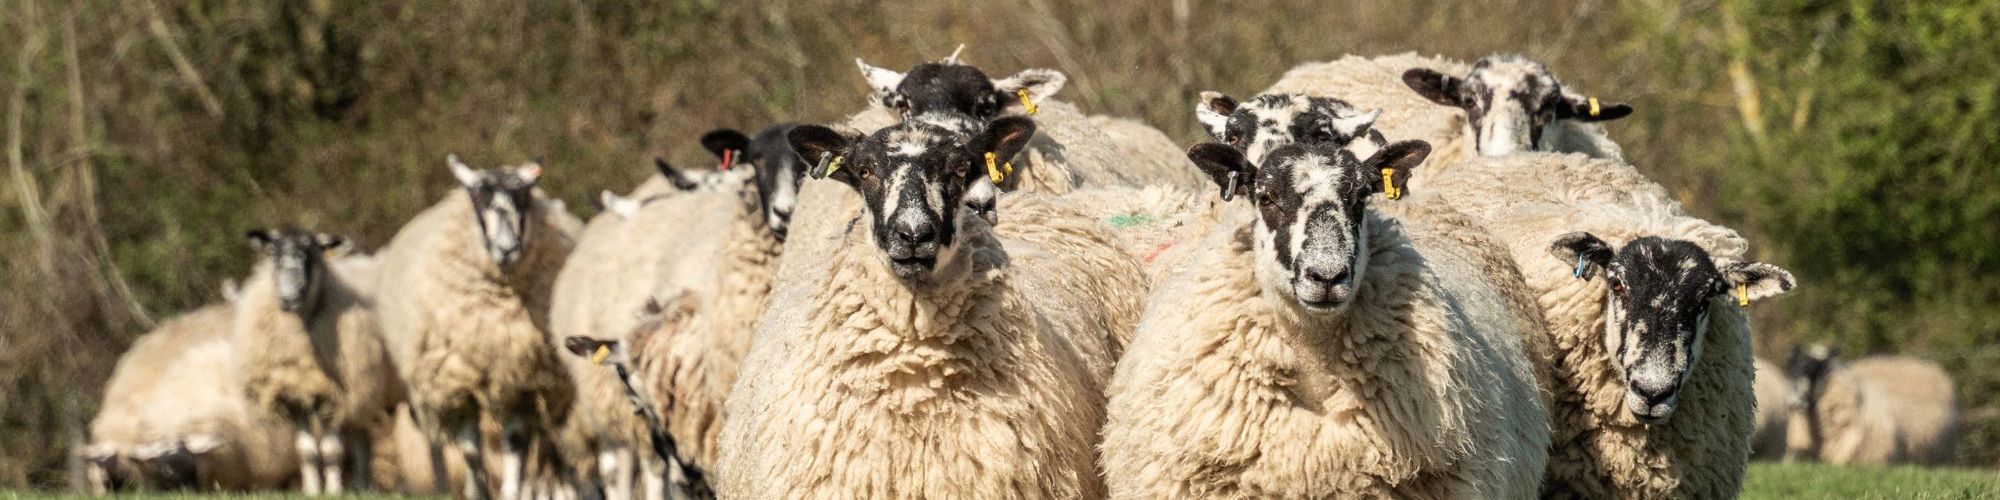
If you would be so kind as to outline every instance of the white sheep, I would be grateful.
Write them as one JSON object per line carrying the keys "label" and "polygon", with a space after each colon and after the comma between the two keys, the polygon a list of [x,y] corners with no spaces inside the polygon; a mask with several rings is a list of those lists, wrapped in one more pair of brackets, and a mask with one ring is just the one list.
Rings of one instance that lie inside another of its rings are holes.
{"label": "white sheep", "polygon": [[293,450],[289,425],[254,411],[243,397],[244,387],[236,375],[240,360],[230,338],[234,309],[227,303],[207,306],[163,322],[159,327],[139,338],[121,358],[108,383],[103,403],[90,426],[91,442],[83,452],[92,491],[102,494],[125,487],[218,489],[240,491],[282,488],[298,477],[298,456]]}
{"label": "white sheep", "polygon": [[365,489],[370,482],[372,433],[389,425],[392,410],[407,393],[385,350],[364,286],[374,283],[373,259],[345,254],[350,248],[344,237],[290,229],[252,230],[246,234],[262,256],[236,302],[232,336],[241,358],[240,374],[246,396],[257,409],[295,424],[295,449],[301,454],[301,486],[307,495],[340,494],[350,479],[354,489]]}
{"label": "white sheep", "polygon": [[1837,465],[1884,465],[1902,463],[1944,465],[1956,458],[1959,418],[1952,380],[1935,362],[1904,356],[1881,355],[1865,357],[1849,363],[1840,362],[1836,351],[1820,345],[1794,351],[1789,368],[1793,399],[1787,449],[1787,459],[1810,458]]}
{"label": "white sheep", "polygon": [[[1102,418],[1102,384],[1120,347],[1114,340],[1137,316],[1138,298],[1126,292],[1143,288],[1139,269],[1092,220],[1031,193],[999,199],[1007,217],[996,227],[961,207],[966,177],[981,174],[983,153],[1008,156],[1025,146],[1034,131],[1032,121],[1006,117],[986,125],[971,119],[914,118],[857,141],[822,127],[799,127],[789,136],[805,158],[841,165],[829,175],[871,199],[859,219],[839,221],[841,242],[814,258],[826,261],[825,274],[799,282],[779,281],[728,402],[716,477],[719,494],[732,498],[1024,497],[1095,498],[1104,495],[1092,445]],[[801,226],[787,244],[787,256],[795,252]],[[801,206],[812,212],[810,189]]]}
{"label": "white sheep", "polygon": [[686,193],[706,192],[711,193],[734,192],[754,176],[752,169],[712,170],[689,171],[673,166],[662,158],[655,157],[652,163],[660,175],[649,178],[633,189],[631,193],[622,196],[608,190],[601,191],[596,201],[600,210],[625,218],[633,216],[645,203]]}
{"label": "white sheep", "polygon": [[1430,189],[1487,227],[1508,249],[1542,307],[1553,351],[1546,384],[1555,392],[1551,410],[1554,435],[1545,495],[1555,497],[1733,497],[1740,488],[1755,416],[1749,320],[1738,304],[1783,293],[1793,287],[1792,275],[1773,265],[1742,260],[1748,246],[1735,231],[1683,214],[1678,204],[1630,187],[1644,181],[1636,176],[1593,175],[1614,162],[1575,154],[1519,153],[1502,157],[1471,157],[1449,176],[1434,177]]}
{"label": "white sheep", "polygon": [[[408,384],[417,419],[435,439],[451,439],[468,464],[483,464],[480,418],[492,418],[500,422],[500,495],[512,499],[522,494],[526,447],[544,440],[554,424],[566,418],[574,388],[547,334],[549,294],[557,271],[572,246],[569,236],[555,227],[545,202],[532,189],[542,170],[538,163],[502,170],[474,170],[451,157],[448,164],[462,187],[409,222],[379,255],[380,262],[376,309],[392,358]],[[465,489],[468,497],[486,496],[485,465],[474,465]]]}
{"label": "white sheep", "polygon": [[1536,495],[1548,447],[1547,416],[1522,338],[1540,333],[1533,306],[1486,280],[1485,262],[1467,245],[1492,245],[1478,228],[1433,198],[1389,202],[1372,196],[1388,189],[1374,173],[1388,168],[1405,174],[1423,160],[1429,147],[1419,141],[1391,144],[1364,162],[1330,144],[1296,144],[1274,150],[1256,167],[1229,144],[1199,144],[1188,154],[1214,179],[1242,178],[1226,196],[1249,196],[1256,216],[1238,209],[1205,240],[1186,270],[1155,289],[1112,385],[1103,449],[1106,476],[1115,498],[1276,497],[1528,498]]}
{"label": "white sheep", "polygon": [[1757,413],[1751,439],[1751,459],[1756,460],[1773,460],[1783,457],[1787,444],[1787,433],[1789,410],[1789,385],[1785,371],[1763,358],[1755,358],[1754,363],[1754,389]]}

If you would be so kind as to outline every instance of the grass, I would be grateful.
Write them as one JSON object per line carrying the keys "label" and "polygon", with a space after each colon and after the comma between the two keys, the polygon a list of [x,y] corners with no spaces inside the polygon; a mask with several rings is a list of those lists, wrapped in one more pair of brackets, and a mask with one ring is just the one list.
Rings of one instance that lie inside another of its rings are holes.
{"label": "grass", "polygon": [[1748,471],[1742,498],[1747,500],[1754,499],[1832,498],[1853,499],[1982,499],[2000,497],[2000,472],[1976,469],[1902,467],[1845,467],[1816,464],[1753,463]]}

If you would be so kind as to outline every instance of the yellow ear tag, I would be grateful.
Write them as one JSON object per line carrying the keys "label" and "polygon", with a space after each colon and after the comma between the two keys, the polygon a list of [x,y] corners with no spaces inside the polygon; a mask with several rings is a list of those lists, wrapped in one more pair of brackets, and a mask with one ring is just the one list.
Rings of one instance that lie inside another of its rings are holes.
{"label": "yellow ear tag", "polygon": [[996,184],[1004,180],[1006,176],[1012,173],[1014,169],[1010,162],[1004,164],[1004,167],[1000,166],[996,166],[996,154],[988,151],[985,155],[985,160],[986,168],[989,174],[989,178]]}
{"label": "yellow ear tag", "polygon": [[1025,110],[1028,115],[1033,115],[1038,112],[1038,108],[1029,97],[1029,93],[1026,88],[1017,90],[1017,95]]}
{"label": "yellow ear tag", "polygon": [[1392,178],[1394,170],[1390,168],[1385,168],[1381,170],[1384,192],[1385,196],[1389,199],[1394,200],[1401,198],[1401,191],[1393,185]]}
{"label": "yellow ear tag", "polygon": [[844,160],[844,156],[836,156],[830,163],[823,176],[829,176],[840,169]]}
{"label": "yellow ear tag", "polygon": [[1600,106],[1597,98],[1592,97],[1587,100],[1590,106],[1589,117],[1598,117],[1600,113]]}
{"label": "yellow ear tag", "polygon": [[1737,286],[1738,307],[1747,307],[1750,303],[1747,290],[1747,283],[1742,283]]}
{"label": "yellow ear tag", "polygon": [[593,365],[601,365],[605,359],[609,356],[610,352],[608,345],[601,345],[593,355],[591,359]]}

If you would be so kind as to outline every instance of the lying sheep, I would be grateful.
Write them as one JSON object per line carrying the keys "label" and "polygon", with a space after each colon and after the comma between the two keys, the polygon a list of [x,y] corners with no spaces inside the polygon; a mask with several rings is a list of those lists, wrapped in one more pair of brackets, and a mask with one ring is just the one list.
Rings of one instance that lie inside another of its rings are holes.
{"label": "lying sheep", "polygon": [[1754,388],[1757,414],[1751,437],[1751,459],[1756,460],[1774,460],[1784,456],[1787,444],[1787,431],[1789,411],[1788,392],[1789,385],[1786,376],[1786,372],[1763,358],[1755,358],[1754,363]]}
{"label": "lying sheep", "polygon": [[91,489],[98,494],[133,487],[156,489],[188,488],[245,491],[283,488],[298,476],[298,455],[293,452],[290,428],[282,422],[254,412],[243,397],[244,387],[236,375],[240,360],[231,341],[231,325],[235,314],[230,304],[216,304],[170,319],[137,340],[121,358],[110,378],[99,412],[90,425],[91,443],[82,452]]}
{"label": "lying sheep", "polygon": [[1748,245],[1732,230],[1684,215],[1676,203],[1591,183],[1589,171],[1605,162],[1574,154],[1524,153],[1500,157],[1469,158],[1450,176],[1434,177],[1431,189],[1489,228],[1507,247],[1542,306],[1554,350],[1549,367],[1554,437],[1545,494],[1552,497],[1712,498],[1734,496],[1740,488],[1755,415],[1749,322],[1739,304],[1788,292],[1795,284],[1790,274],[1774,265],[1742,260]]}
{"label": "lying sheep", "polygon": [[718,492],[729,498],[1029,497],[1034,498],[1095,498],[1104,495],[1092,445],[1102,419],[1102,383],[1121,347],[1113,341],[1137,316],[1140,271],[1091,220],[1044,197],[1026,194],[999,199],[1008,214],[997,226],[961,207],[968,177],[981,174],[984,153],[1009,156],[1026,147],[1035,130],[1033,122],[1016,116],[985,123],[967,116],[924,114],[856,140],[824,127],[806,126],[791,131],[792,144],[806,159],[838,166],[826,175],[859,192],[866,208],[837,246],[815,257],[829,262],[826,275],[776,290],[729,399],[717,470]]}
{"label": "lying sheep", "polygon": [[1102,453],[1114,498],[1283,497],[1527,498],[1535,496],[1548,446],[1547,415],[1521,338],[1539,333],[1532,304],[1506,298],[1507,290],[1488,283],[1467,243],[1485,240],[1478,229],[1437,200],[1404,200],[1396,216],[1373,208],[1374,194],[1387,190],[1374,173],[1387,168],[1404,173],[1424,160],[1429,145],[1415,141],[1392,144],[1364,161],[1330,144],[1295,144],[1272,151],[1256,166],[1231,145],[1209,143],[1191,149],[1189,155],[1212,179],[1242,178],[1228,195],[1250,196],[1255,219],[1240,211],[1204,242],[1187,271],[1155,289],[1113,383]]}
{"label": "lying sheep", "polygon": [[556,271],[572,247],[568,235],[555,228],[545,202],[533,193],[542,168],[534,163],[510,169],[474,170],[453,157],[447,161],[463,190],[451,194],[407,224],[381,253],[376,306],[386,344],[409,387],[411,405],[428,434],[439,440],[451,439],[472,469],[465,493],[469,497],[485,497],[487,485],[480,421],[483,415],[500,421],[501,496],[512,499],[522,494],[526,447],[545,440],[550,427],[566,418],[573,397],[571,384],[547,336],[549,294]]}
{"label": "lying sheep", "polygon": [[1810,458],[1837,465],[1882,465],[1904,463],[1943,465],[1956,458],[1959,416],[1951,379],[1936,363],[1904,356],[1870,356],[1848,363],[1839,362],[1837,351],[1820,345],[1805,349],[1794,348],[1788,369],[1793,399],[1787,450],[1787,459]]}
{"label": "lying sheep", "polygon": [[374,281],[372,258],[345,256],[337,260],[328,257],[349,251],[349,244],[340,236],[289,229],[262,229],[246,233],[262,256],[236,303],[232,336],[242,359],[240,373],[249,401],[260,410],[293,423],[301,466],[301,485],[306,495],[340,494],[345,486],[364,490],[370,481],[372,433],[389,425],[390,412],[406,393],[385,350],[367,292],[359,288]]}

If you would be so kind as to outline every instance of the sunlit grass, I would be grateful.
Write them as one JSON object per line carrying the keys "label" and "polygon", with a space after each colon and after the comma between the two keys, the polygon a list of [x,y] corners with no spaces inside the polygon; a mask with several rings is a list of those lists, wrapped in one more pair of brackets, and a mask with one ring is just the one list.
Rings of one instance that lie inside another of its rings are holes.
{"label": "sunlit grass", "polygon": [[1742,499],[1838,498],[1843,499],[1983,499],[2000,497],[2000,472],[1977,469],[1902,467],[1843,467],[1820,464],[1755,463],[1751,465],[1746,478]]}

